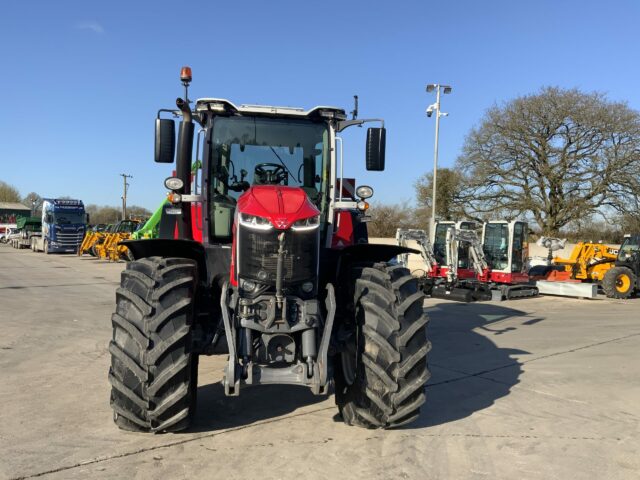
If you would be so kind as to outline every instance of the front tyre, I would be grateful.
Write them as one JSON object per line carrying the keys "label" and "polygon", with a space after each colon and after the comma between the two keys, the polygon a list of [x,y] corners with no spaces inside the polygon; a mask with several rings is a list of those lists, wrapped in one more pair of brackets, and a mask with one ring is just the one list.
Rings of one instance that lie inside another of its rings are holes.
{"label": "front tyre", "polygon": [[603,278],[602,285],[604,291],[607,297],[612,298],[624,299],[629,298],[635,289],[636,282],[636,278],[632,270],[626,267],[615,267],[608,270]]}
{"label": "front tyre", "polygon": [[421,406],[425,400],[424,387],[430,376],[427,365],[426,356],[431,347],[426,335],[427,316],[423,311],[424,294],[419,290],[417,281],[405,267],[384,263],[377,263],[366,266],[355,267],[353,271],[353,332],[342,354],[337,356],[335,369],[336,401],[345,423],[368,428],[390,428],[410,423],[418,418]]}
{"label": "front tyre", "polygon": [[112,318],[113,338],[109,346],[111,357],[109,380],[112,386],[111,399],[115,422],[121,429],[148,432],[178,431],[188,428],[195,411],[195,397],[197,386],[197,355],[191,352],[191,336],[197,273],[196,262],[190,259],[150,257],[128,263],[121,276],[121,285],[116,292],[117,306]]}

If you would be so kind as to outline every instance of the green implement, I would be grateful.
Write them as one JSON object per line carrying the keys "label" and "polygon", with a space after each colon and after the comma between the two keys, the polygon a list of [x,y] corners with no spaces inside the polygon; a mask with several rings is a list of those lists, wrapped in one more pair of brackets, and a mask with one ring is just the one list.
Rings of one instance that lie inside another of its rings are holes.
{"label": "green implement", "polygon": [[133,233],[131,238],[138,240],[138,239],[151,238],[157,238],[157,226],[161,218],[164,205],[170,202],[165,199],[149,219],[140,229]]}
{"label": "green implement", "polygon": [[22,230],[24,229],[28,231],[39,231],[41,227],[41,219],[38,217],[19,217],[16,222],[17,228]]}

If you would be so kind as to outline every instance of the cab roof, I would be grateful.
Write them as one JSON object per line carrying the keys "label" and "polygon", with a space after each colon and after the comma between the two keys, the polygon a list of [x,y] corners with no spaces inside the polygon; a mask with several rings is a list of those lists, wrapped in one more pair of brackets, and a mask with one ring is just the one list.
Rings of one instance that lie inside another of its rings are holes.
{"label": "cab roof", "polygon": [[286,116],[291,117],[316,117],[335,118],[338,120],[346,120],[346,115],[344,109],[330,106],[317,106],[307,110],[295,107],[256,105],[242,104],[238,106],[226,99],[210,98],[204,98],[196,100],[195,110],[201,112],[211,111],[216,112],[224,112],[244,114],[253,114],[278,117]]}

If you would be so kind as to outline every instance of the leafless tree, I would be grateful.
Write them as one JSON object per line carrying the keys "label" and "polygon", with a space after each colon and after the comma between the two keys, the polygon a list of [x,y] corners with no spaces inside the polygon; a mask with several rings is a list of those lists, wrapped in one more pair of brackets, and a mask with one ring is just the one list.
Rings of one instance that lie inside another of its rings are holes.
{"label": "leafless tree", "polygon": [[397,228],[426,228],[426,223],[421,216],[421,212],[413,208],[406,203],[400,204],[384,204],[374,203],[368,212],[371,217],[368,227],[369,237],[391,238],[395,236]]}
{"label": "leafless tree", "polygon": [[[445,168],[440,168],[438,172],[436,188],[436,219],[441,220],[463,219],[466,215],[463,206],[456,202],[456,197],[463,187],[464,179],[461,173],[455,169]],[[428,216],[430,218],[433,193],[433,173],[429,172],[420,177],[415,183],[414,186],[416,193],[418,207],[428,211]]]}
{"label": "leafless tree", "polygon": [[457,167],[464,178],[464,185],[456,196],[454,203],[470,212],[486,216],[497,210],[509,212],[513,217],[527,213],[536,221],[543,234],[557,234],[562,227],[581,218],[613,210],[623,213],[631,212],[637,207],[640,190],[640,115],[622,102],[611,102],[602,93],[591,93],[547,87],[536,94],[518,98],[500,106],[495,106],[488,111],[478,127],[468,133]]}

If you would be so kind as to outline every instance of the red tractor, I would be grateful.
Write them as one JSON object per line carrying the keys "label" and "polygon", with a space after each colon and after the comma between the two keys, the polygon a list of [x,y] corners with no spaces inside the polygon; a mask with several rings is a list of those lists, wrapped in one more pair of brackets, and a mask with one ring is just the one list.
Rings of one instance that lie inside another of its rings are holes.
{"label": "red tractor", "polygon": [[[382,172],[385,161],[385,130],[380,119],[357,119],[357,102],[351,120],[341,108],[317,107],[310,110],[275,106],[235,105],[227,100],[207,98],[191,103],[187,96],[192,71],[184,67],[180,77],[185,87],[185,99],[177,99],[177,109],[160,110],[156,121],[155,162],[173,163],[175,148],[175,120],[160,116],[167,113],[180,117],[175,175],[165,181],[172,207],[165,209],[165,217],[173,218],[172,228],[160,228],[166,238],[125,241],[135,260],[126,265],[116,296],[109,377],[114,421],[121,429],[150,432],[176,431],[188,428],[196,407],[198,356],[212,354],[219,339],[225,338],[229,353],[223,379],[225,395],[238,396],[245,385],[282,384],[306,386],[316,395],[326,395],[334,384],[335,400],[345,423],[370,428],[396,427],[415,420],[425,399],[424,387],[429,377],[426,357],[430,347],[426,334],[427,317],[423,311],[423,294],[407,269],[390,261],[400,254],[415,251],[398,246],[368,244],[365,213],[373,190],[365,185],[357,188],[357,199],[344,194],[338,133],[349,127],[377,121],[383,127],[367,129],[366,169]],[[191,172],[195,122],[198,126],[196,161],[196,179]],[[192,182],[201,188],[192,192]]]}

